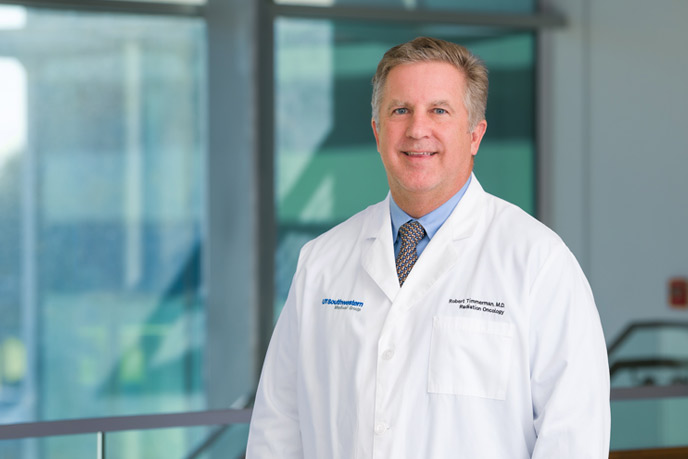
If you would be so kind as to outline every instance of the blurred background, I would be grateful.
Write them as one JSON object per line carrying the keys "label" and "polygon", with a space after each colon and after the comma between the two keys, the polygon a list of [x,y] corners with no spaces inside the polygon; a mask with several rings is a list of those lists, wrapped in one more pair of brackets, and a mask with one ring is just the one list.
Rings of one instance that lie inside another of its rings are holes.
{"label": "blurred background", "polygon": [[[250,408],[271,329],[286,297],[302,244],[386,195],[387,185],[370,126],[370,80],[382,55],[391,46],[426,34],[463,44],[484,59],[490,71],[488,130],[476,161],[476,174],[486,190],[518,205],[558,232],[576,255],[593,287],[608,344],[612,385],[612,447],[614,451],[687,447],[688,443],[688,191],[688,60],[686,56],[688,3],[681,0],[173,0],[0,0],[0,430],[14,424]],[[113,432],[102,446],[93,434],[40,437],[29,429],[24,438],[0,440],[0,458],[95,458],[97,449],[112,458],[229,458],[243,455],[248,427],[243,421],[223,426],[206,425]]]}

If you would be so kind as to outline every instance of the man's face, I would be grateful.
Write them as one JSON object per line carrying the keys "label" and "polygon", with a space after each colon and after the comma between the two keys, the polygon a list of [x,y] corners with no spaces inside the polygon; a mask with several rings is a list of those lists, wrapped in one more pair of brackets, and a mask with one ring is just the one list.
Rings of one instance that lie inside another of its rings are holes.
{"label": "man's face", "polygon": [[379,124],[373,120],[372,124],[379,152],[386,171],[391,192],[396,203],[407,212],[414,211],[420,202],[424,214],[411,216],[418,217],[437,208],[457,192],[464,185],[472,170],[473,157],[477,152],[486,127],[484,119],[470,132],[468,113],[464,104],[465,78],[462,72],[452,65],[444,62],[422,62],[398,65],[389,72],[380,105]]}

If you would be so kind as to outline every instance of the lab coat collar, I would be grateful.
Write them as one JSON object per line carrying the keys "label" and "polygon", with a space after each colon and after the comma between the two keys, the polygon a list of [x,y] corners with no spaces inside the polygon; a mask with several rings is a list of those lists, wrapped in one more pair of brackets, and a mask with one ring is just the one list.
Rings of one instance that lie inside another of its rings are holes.
{"label": "lab coat collar", "polygon": [[446,237],[453,241],[456,241],[470,237],[475,231],[481,216],[485,209],[485,200],[486,194],[476,177],[472,174],[471,182],[463,197],[443,226],[444,232],[441,227],[435,237],[441,233],[443,238]]}
{"label": "lab coat collar", "polygon": [[363,267],[390,300],[404,304],[410,307],[428,291],[436,281],[458,261],[459,257],[457,242],[472,236],[478,224],[484,205],[485,192],[474,175],[464,196],[451,214],[429,243],[404,284],[404,290],[399,287],[394,258],[393,241],[389,208],[390,194],[384,201],[373,208],[374,213],[367,221],[363,231],[368,246],[364,253],[362,261]]}
{"label": "lab coat collar", "polygon": [[389,192],[386,199],[372,208],[373,215],[367,219],[363,230],[366,246],[362,259],[362,266],[392,302],[400,289],[395,265],[391,218],[389,208],[391,196]]}

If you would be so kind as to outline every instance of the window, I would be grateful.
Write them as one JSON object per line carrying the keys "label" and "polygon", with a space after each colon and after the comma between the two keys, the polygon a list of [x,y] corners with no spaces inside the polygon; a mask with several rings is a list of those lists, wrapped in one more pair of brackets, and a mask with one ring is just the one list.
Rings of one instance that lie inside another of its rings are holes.
{"label": "window", "polygon": [[[205,26],[198,18],[120,14],[63,12],[0,6],[0,139],[0,314],[0,423],[197,410],[206,408],[203,360],[205,334],[202,263],[206,229],[205,164],[206,153],[205,114]],[[79,437],[42,441],[49,452],[58,443],[63,454],[79,458]],[[27,450],[24,442],[3,443],[3,458]],[[159,454],[179,452],[180,440],[157,443]],[[136,457],[141,445],[130,438],[123,457]]]}
{"label": "window", "polygon": [[483,58],[490,72],[491,87],[487,110],[488,130],[476,160],[476,174],[487,190],[515,203],[531,213],[535,212],[534,65],[534,35],[530,32],[507,32],[491,29],[419,24],[414,27],[393,24],[334,20],[278,18],[275,24],[275,100],[276,134],[275,161],[275,201],[278,224],[276,271],[275,319],[285,301],[295,268],[299,250],[304,243],[368,206],[384,198],[388,189],[385,173],[378,154],[370,125],[371,80],[378,62],[388,48],[421,35],[431,35],[461,43]]}

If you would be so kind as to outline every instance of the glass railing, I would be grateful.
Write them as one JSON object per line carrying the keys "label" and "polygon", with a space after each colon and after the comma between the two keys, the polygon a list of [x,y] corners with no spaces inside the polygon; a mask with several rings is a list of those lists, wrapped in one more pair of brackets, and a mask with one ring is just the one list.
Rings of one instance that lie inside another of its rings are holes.
{"label": "glass railing", "polygon": [[688,445],[688,322],[675,322],[649,321],[630,324],[609,346],[609,356],[612,403],[612,427],[611,450],[619,450],[677,447]]}
{"label": "glass railing", "polygon": [[688,322],[677,322],[650,321],[633,323],[609,346],[609,358],[611,383],[613,388],[652,387],[683,385],[688,385]]}

